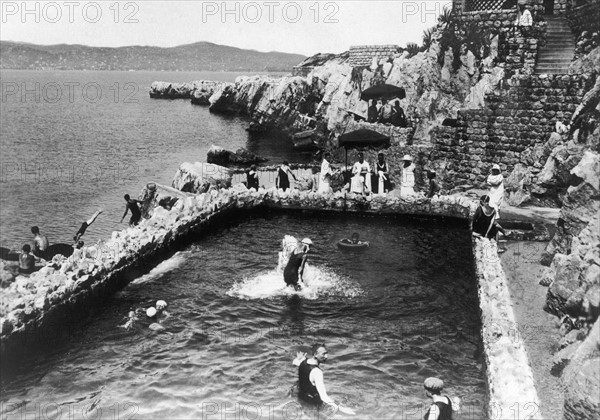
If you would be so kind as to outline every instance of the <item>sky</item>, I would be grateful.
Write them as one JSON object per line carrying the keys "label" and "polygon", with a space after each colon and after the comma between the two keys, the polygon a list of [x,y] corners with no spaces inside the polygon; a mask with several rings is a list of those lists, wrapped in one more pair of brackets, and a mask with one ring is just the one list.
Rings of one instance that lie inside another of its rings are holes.
{"label": "sky", "polygon": [[318,53],[340,53],[346,51],[353,45],[390,44],[404,46],[409,42],[421,43],[422,33],[426,28],[434,26],[442,9],[451,5],[451,0],[406,1],[402,0],[373,1],[359,0],[324,1],[285,1],[274,0],[242,1],[152,1],[148,0],[126,1],[79,1],[75,0],[55,1],[14,1],[0,0],[1,19],[0,40],[23,42],[46,45],[61,44],[80,44],[94,46],[115,47],[133,45],[169,47],[203,41],[266,52],[275,51],[312,55]]}

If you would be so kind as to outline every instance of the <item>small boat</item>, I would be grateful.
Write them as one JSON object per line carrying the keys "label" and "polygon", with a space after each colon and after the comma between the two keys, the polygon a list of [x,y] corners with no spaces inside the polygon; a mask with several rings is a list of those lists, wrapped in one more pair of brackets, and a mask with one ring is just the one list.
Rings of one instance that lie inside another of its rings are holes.
{"label": "small boat", "polygon": [[346,239],[339,240],[337,245],[340,249],[357,251],[364,250],[368,248],[369,248],[369,242],[367,241],[359,241],[356,243],[352,242],[351,240],[346,238]]}

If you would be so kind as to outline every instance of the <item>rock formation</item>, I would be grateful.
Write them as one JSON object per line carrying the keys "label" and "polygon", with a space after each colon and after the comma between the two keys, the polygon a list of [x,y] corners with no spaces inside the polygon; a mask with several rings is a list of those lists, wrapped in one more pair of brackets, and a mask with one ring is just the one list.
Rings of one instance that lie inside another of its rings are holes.
{"label": "rock formation", "polygon": [[217,165],[226,166],[232,165],[237,166],[249,166],[247,165],[262,163],[269,160],[253,154],[247,150],[243,148],[238,149],[236,152],[231,152],[213,144],[207,153],[207,163],[213,163]]}

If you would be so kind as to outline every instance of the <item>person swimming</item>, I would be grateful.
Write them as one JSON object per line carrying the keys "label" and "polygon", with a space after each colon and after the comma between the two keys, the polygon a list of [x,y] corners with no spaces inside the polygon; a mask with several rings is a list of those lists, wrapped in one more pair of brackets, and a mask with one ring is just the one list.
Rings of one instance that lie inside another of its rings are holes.
{"label": "person swimming", "polygon": [[302,276],[310,248],[314,244],[309,238],[305,238],[301,241],[301,245],[294,250],[290,256],[284,271],[284,280],[287,285],[294,288],[297,291],[301,290],[301,286],[298,283],[303,280]]}
{"label": "person swimming", "polygon": [[349,249],[354,249],[365,248],[369,247],[369,241],[360,241],[358,232],[354,232],[350,239],[346,238],[342,239],[338,242],[338,247],[342,249],[346,248]]}

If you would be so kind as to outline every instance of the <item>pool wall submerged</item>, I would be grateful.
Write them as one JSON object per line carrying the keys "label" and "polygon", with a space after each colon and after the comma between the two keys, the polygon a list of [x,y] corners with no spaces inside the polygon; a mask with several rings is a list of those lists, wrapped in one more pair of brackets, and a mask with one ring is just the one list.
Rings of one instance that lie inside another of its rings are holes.
{"label": "pool wall submerged", "polygon": [[[18,365],[24,361],[26,348],[45,348],[58,340],[65,340],[81,326],[82,320],[101,307],[104,300],[184,245],[213,229],[252,212],[259,212],[263,209],[304,210],[323,212],[347,212],[375,215],[379,214],[458,219],[468,222],[476,208],[476,203],[465,197],[444,196],[427,199],[419,196],[402,198],[375,197],[371,200],[352,194],[339,193],[322,195],[311,192],[267,190],[249,191],[241,184],[233,188],[196,195],[190,194],[180,200],[169,210],[159,207],[155,208],[151,218],[143,221],[140,226],[113,233],[110,239],[96,247],[77,251],[69,259],[43,269],[29,277],[19,277],[9,288],[5,289],[0,339],[2,368]],[[489,418],[539,419],[539,403],[523,342],[519,338],[506,281],[494,243],[484,239],[473,239],[473,250],[477,275],[489,393]]]}

